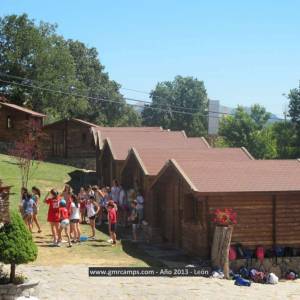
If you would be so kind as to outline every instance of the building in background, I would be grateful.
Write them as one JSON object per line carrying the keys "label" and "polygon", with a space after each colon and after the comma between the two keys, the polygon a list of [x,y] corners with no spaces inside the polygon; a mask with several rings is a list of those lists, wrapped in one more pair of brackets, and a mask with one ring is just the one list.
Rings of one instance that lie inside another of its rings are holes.
{"label": "building in background", "polygon": [[[219,100],[211,100],[210,98],[208,108],[208,135],[213,137],[218,135],[219,128],[219,124],[222,117],[227,115],[234,114],[235,110],[236,109],[225,106],[221,105]],[[282,121],[282,119],[281,119],[274,114],[271,113],[271,116],[268,122],[268,123],[272,123]],[[251,109],[251,107],[244,107],[245,111],[249,113],[250,113]]]}

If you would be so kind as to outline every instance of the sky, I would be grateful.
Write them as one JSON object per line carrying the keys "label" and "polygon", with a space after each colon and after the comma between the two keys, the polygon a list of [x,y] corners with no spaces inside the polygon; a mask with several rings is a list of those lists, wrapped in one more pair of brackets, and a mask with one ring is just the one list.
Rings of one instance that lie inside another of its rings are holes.
{"label": "sky", "polygon": [[[91,0],[59,0],[23,0],[0,0],[0,16],[25,13],[38,22],[43,21],[58,24],[58,33],[65,37],[82,41],[88,46],[97,48],[100,60],[112,79],[121,84],[123,88],[132,89],[148,92],[152,90],[158,82],[173,80],[176,75],[191,76],[204,81],[209,98],[219,100],[222,105],[234,107],[238,105],[249,106],[255,103],[263,105],[271,112],[281,116],[287,101],[283,94],[288,94],[289,90],[299,86],[300,74],[300,1],[294,0],[250,0],[246,1],[234,0],[205,1],[199,0],[159,0],[117,0],[113,1]],[[147,100],[147,94],[121,89],[124,96]]]}

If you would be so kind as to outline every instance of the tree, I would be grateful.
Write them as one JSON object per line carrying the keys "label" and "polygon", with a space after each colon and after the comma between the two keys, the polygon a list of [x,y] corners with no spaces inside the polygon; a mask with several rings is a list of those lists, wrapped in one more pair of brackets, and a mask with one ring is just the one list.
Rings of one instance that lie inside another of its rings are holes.
{"label": "tree", "polygon": [[10,150],[10,154],[14,156],[17,162],[17,164],[20,170],[21,178],[21,186],[26,188],[30,177],[33,173],[33,170],[37,168],[39,162],[43,157],[42,143],[44,142],[44,133],[42,130],[40,122],[36,120],[31,120],[24,123],[23,132],[21,132],[19,138],[15,142],[13,146]]}
{"label": "tree", "polygon": [[11,217],[10,223],[5,224],[4,226],[0,228],[0,261],[6,264],[11,264],[10,278],[10,282],[14,282],[15,279],[16,265],[22,264],[34,261],[37,257],[37,247],[34,242],[32,236],[26,227],[20,215],[16,212],[12,212]]}
{"label": "tree", "polygon": [[253,106],[248,114],[240,105],[235,111],[234,115],[225,116],[220,123],[219,133],[222,138],[222,144],[231,147],[246,147],[253,156],[257,158],[272,158],[276,157],[276,146],[274,138],[270,130],[267,126],[267,122],[270,117],[270,114],[266,112],[265,108],[262,107],[257,104]]}
{"label": "tree", "polygon": [[290,121],[287,120],[283,122],[277,122],[272,125],[272,134],[274,138],[276,143],[277,155],[278,158],[287,159],[297,158],[297,150],[296,143],[297,137],[295,127]]}
{"label": "tree", "polygon": [[[6,82],[0,82],[0,91],[15,104],[24,105],[33,109],[47,114],[56,113],[58,118],[65,116],[71,116],[71,111],[82,106],[80,105],[74,105],[75,101],[80,103],[82,100],[77,101],[74,97],[67,96],[60,93],[54,93],[49,90],[43,90],[44,88],[49,89],[69,91],[69,86],[76,86],[75,68],[73,59],[63,38],[55,34],[56,26],[46,23],[42,23],[38,26],[24,14],[20,16],[13,15],[0,18],[0,72],[15,77],[7,77],[1,74],[1,78]],[[38,88],[30,88],[31,84]]]}
{"label": "tree", "polygon": [[104,72],[105,68],[100,62],[98,58],[98,51],[94,48],[88,48],[82,43],[80,41],[68,40],[68,44],[69,50],[74,60],[76,72],[76,77],[85,91],[88,97],[88,108],[84,113],[84,118],[86,118],[90,121],[98,124],[116,126],[140,126],[141,122],[137,113],[131,106],[127,105],[123,97],[119,91],[120,85],[114,81],[109,79],[108,73]]}
{"label": "tree", "polygon": [[[67,40],[56,33],[57,26],[42,22],[38,25],[25,14],[19,16],[13,15],[0,18],[0,78],[5,81],[0,81],[0,92],[16,104],[23,105],[48,115],[47,122],[69,117],[83,118],[88,121],[103,125],[118,126],[119,124],[132,125],[131,117],[139,124],[136,111],[130,108],[119,91],[120,85],[110,79],[99,60],[97,49],[89,48],[79,41]],[[10,75],[14,77],[5,76]]]}
{"label": "tree", "polygon": [[207,130],[207,119],[205,115],[207,112],[208,102],[206,90],[203,82],[191,77],[176,76],[173,81],[167,81],[158,83],[155,88],[151,93],[152,103],[148,106],[145,107],[142,113],[143,124],[150,126],[161,126],[168,129],[175,130],[185,130],[188,136],[201,136],[206,134]]}

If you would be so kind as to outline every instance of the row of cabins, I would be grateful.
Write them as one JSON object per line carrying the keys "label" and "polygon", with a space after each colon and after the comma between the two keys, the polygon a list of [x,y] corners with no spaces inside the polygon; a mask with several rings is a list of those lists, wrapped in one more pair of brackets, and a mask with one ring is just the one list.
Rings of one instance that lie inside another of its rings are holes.
{"label": "row of cabins", "polygon": [[[238,223],[234,228],[233,241],[252,247],[259,245],[270,247],[274,245],[300,247],[300,165],[298,160],[255,160],[245,148],[210,148],[205,138],[188,138],[182,130],[173,132],[157,127],[142,127],[138,128],[122,127],[116,128],[102,127],[76,118],[57,122],[43,127],[48,137],[45,150],[50,157],[56,157],[78,161],[89,160],[92,168],[96,170],[99,185],[110,185],[114,178],[118,179],[126,189],[138,188],[143,191],[145,199],[145,217],[151,229],[153,236],[159,236],[165,241],[183,249],[192,254],[208,256],[212,242],[213,226],[210,220],[212,211],[217,208],[233,207],[238,213]],[[20,113],[30,115],[23,118],[41,118],[41,123],[45,115],[37,115],[29,110],[16,108],[8,104],[1,104],[0,109],[1,122],[0,141],[7,136],[2,132],[16,129],[19,117],[12,119],[12,110],[16,110],[16,115]],[[8,126],[8,117],[14,126]]]}

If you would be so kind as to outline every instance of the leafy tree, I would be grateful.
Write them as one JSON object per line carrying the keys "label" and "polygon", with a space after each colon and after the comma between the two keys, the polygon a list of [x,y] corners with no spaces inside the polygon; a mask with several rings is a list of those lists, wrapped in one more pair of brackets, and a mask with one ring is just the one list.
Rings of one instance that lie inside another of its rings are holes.
{"label": "leafy tree", "polygon": [[89,103],[88,108],[81,117],[87,118],[92,122],[105,125],[121,126],[139,126],[141,122],[137,113],[131,106],[127,105],[123,97],[119,91],[120,85],[114,81],[109,79],[108,74],[104,72],[104,67],[100,62],[98,58],[98,51],[94,48],[88,48],[82,43],[78,41],[68,40],[68,46],[71,54],[74,60],[76,71],[76,77],[80,83],[82,88],[87,94]]}
{"label": "leafy tree", "polygon": [[[72,97],[39,89],[33,89],[27,85],[33,85],[42,88],[48,88],[56,90],[67,90],[69,86],[76,85],[74,61],[63,38],[55,34],[56,27],[46,23],[42,23],[38,26],[35,25],[33,20],[28,19],[27,15],[24,14],[20,16],[12,15],[0,19],[0,72],[10,75],[16,76],[16,78],[1,76],[3,80],[10,81],[10,82],[0,82],[0,89],[10,100],[19,105],[25,105],[34,109],[48,114],[53,110],[57,112],[59,116],[69,116],[72,109],[80,106],[74,105],[75,99]],[[10,83],[12,81],[19,85]]]}
{"label": "leafy tree", "polygon": [[246,147],[253,156],[257,158],[273,158],[277,156],[275,140],[269,127],[266,127],[267,122],[270,117],[270,114],[266,112],[266,109],[257,104],[252,106],[249,113],[245,111],[245,109],[240,106],[236,109],[234,115],[226,116],[221,120],[220,124],[219,133],[222,138],[221,140],[222,147],[224,144],[230,147]]}
{"label": "leafy tree", "polygon": [[260,130],[258,130],[253,133],[253,140],[255,144],[251,147],[251,151],[250,152],[254,155],[253,156],[257,158],[272,159],[276,158],[277,156],[276,140],[274,138],[271,127],[267,127]]}
{"label": "leafy tree", "polygon": [[158,83],[155,88],[151,93],[152,102],[150,106],[146,106],[142,112],[143,124],[150,126],[161,126],[173,130],[185,130],[188,136],[201,136],[206,134],[207,130],[207,119],[205,115],[207,112],[208,102],[206,90],[203,82],[191,77],[176,76],[173,81],[167,81]]}
{"label": "leafy tree", "polygon": [[[108,74],[104,72],[104,66],[100,63],[96,48],[88,48],[82,43],[78,41],[66,40],[56,33],[57,26],[42,22],[38,25],[25,14],[19,16],[15,15],[7,16],[0,19],[0,78],[6,82],[0,81],[0,91],[10,100],[19,105],[24,105],[48,115],[50,121],[68,117],[78,117],[98,124],[115,126],[121,125],[139,125],[140,121],[135,110],[128,106],[119,91],[120,86],[114,81],[110,80]],[[18,76],[13,78],[5,76],[1,73]]]}
{"label": "leafy tree", "polygon": [[5,224],[4,226],[0,228],[0,261],[6,264],[11,264],[10,282],[14,282],[15,277],[16,265],[22,264],[34,261],[37,257],[37,247],[34,242],[32,236],[26,227],[20,215],[16,212],[12,212],[11,217],[10,223]]}
{"label": "leafy tree", "polygon": [[272,125],[272,134],[276,142],[277,156],[278,158],[282,158],[286,159],[291,158],[297,158],[296,143],[297,138],[296,133],[295,127],[293,125],[290,121],[286,121],[284,122],[277,122]]}

